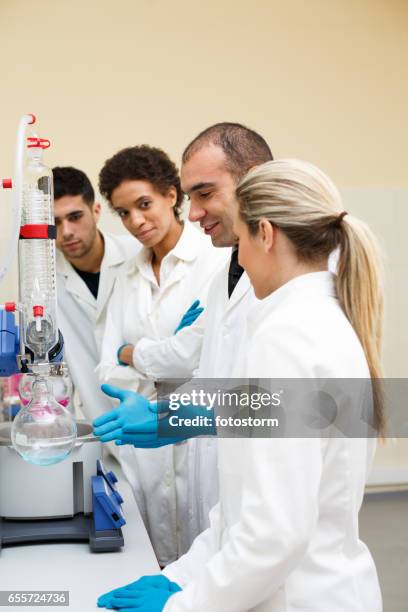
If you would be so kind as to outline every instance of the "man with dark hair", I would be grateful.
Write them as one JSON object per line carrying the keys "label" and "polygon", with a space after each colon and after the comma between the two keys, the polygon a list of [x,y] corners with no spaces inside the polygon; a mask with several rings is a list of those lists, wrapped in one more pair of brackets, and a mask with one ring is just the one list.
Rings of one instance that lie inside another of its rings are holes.
{"label": "man with dark hair", "polygon": [[[232,378],[235,372],[243,372],[238,363],[245,357],[246,325],[247,314],[255,298],[248,276],[238,264],[237,238],[233,232],[233,220],[237,210],[236,188],[240,180],[250,168],[273,159],[271,151],[265,140],[260,135],[240,124],[223,122],[212,126],[202,132],[185,148],[181,170],[181,182],[183,191],[190,199],[189,219],[200,224],[205,233],[209,235],[215,247],[233,247],[231,258],[214,279],[209,291],[200,361],[196,374],[198,378]],[[218,500],[216,438],[202,439],[196,438],[195,443],[195,458],[191,465],[196,475],[194,482],[196,490],[190,490],[191,500],[199,497],[203,500],[201,516],[197,517],[198,530],[202,531],[209,526],[209,512]],[[176,563],[169,566],[169,578],[178,581],[180,577]],[[174,564],[174,577],[171,569]]]}
{"label": "man with dark hair", "polygon": [[81,409],[87,419],[92,419],[103,412],[112,408],[112,404],[100,390],[95,370],[99,360],[101,343],[104,330],[107,307],[117,274],[124,264],[139,251],[139,243],[131,236],[116,236],[101,232],[97,226],[101,209],[100,203],[96,202],[93,188],[86,174],[74,167],[57,167],[53,169],[55,222],[57,230],[57,287],[59,323],[65,342],[65,356],[73,381],[81,402]]}

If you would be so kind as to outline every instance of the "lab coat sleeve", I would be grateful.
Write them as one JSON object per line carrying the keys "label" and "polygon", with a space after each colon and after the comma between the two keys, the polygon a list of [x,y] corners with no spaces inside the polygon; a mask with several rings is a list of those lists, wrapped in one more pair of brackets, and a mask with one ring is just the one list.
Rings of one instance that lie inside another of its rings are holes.
{"label": "lab coat sleeve", "polygon": [[133,353],[133,359],[134,367],[141,376],[151,379],[160,380],[171,378],[190,378],[198,366],[200,357],[206,317],[206,310],[194,324],[181,330],[176,334],[161,340],[154,340],[146,338],[141,339],[135,346]]}
{"label": "lab coat sleeve", "polygon": [[230,249],[215,249],[211,247],[212,250],[208,253],[208,260],[211,264],[208,269],[209,273],[205,283],[200,277],[200,283],[197,287],[198,291],[195,297],[200,298],[201,303],[204,307],[204,311],[194,324],[181,330],[176,334],[161,340],[153,340],[144,338],[136,344],[133,354],[133,362],[136,369],[141,375],[154,380],[164,380],[170,378],[189,378],[195,375],[199,368],[204,332],[209,320],[208,311],[209,302],[220,289],[220,284],[224,288],[228,272]]}
{"label": "lab coat sleeve", "polygon": [[135,370],[132,366],[120,366],[117,362],[117,351],[120,346],[126,343],[122,330],[124,290],[123,280],[117,284],[108,306],[106,319],[106,323],[103,337],[101,351],[101,359],[96,369],[97,374],[101,383],[106,383],[133,390],[138,390],[141,374]]}
{"label": "lab coat sleeve", "polygon": [[[240,612],[251,609],[273,595],[283,584],[287,577],[300,561],[305,552],[317,521],[318,513],[317,499],[321,470],[320,440],[316,439],[247,439],[240,519],[231,528],[224,545],[207,562],[197,577],[180,592],[170,598],[164,608],[165,612],[206,612],[213,609],[219,612]],[[184,562],[196,563],[194,554]]]}
{"label": "lab coat sleeve", "polygon": [[189,583],[198,577],[211,557],[214,551],[213,538],[219,533],[220,519],[220,504],[218,503],[210,510],[210,527],[205,530],[198,535],[187,553],[174,562],[168,565],[162,572],[166,577],[175,582],[183,588]]}

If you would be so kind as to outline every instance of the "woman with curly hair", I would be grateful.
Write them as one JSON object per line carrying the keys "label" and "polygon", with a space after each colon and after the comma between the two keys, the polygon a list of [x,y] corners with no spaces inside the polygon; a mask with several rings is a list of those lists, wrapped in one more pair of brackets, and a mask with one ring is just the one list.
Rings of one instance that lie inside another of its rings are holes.
{"label": "woman with curly hair", "polygon": [[[123,389],[137,391],[150,400],[155,396],[155,371],[157,352],[149,349],[177,333],[175,363],[170,364],[169,376],[189,377],[197,366],[200,352],[202,329],[199,318],[186,335],[184,327],[191,325],[202,310],[195,302],[204,303],[209,285],[214,275],[230,254],[224,249],[214,249],[209,238],[187,221],[180,220],[183,198],[177,167],[162,150],[144,145],[123,149],[106,162],[100,173],[99,190],[128,231],[144,246],[117,280],[109,306],[98,373],[106,392],[114,397],[121,393],[114,385]],[[188,507],[187,464],[191,461],[190,442],[160,449],[136,449],[130,446],[120,446],[120,459],[126,476],[130,483],[160,564],[164,566],[186,552],[197,533],[195,525],[196,509]]]}

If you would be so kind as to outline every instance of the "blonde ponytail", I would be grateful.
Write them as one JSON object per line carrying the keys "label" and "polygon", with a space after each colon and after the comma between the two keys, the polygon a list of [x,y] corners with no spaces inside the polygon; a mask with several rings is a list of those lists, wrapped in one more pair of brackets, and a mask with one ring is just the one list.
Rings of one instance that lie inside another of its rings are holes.
{"label": "blonde ponytail", "polygon": [[347,216],[341,223],[341,231],[339,235],[340,254],[338,264],[336,285],[338,298],[346,315],[350,321],[359,338],[365,353],[369,368],[373,386],[375,424],[379,433],[384,433],[385,424],[383,399],[381,389],[380,379],[383,375],[381,359],[383,330],[383,292],[378,244],[376,239],[366,224],[352,216]]}

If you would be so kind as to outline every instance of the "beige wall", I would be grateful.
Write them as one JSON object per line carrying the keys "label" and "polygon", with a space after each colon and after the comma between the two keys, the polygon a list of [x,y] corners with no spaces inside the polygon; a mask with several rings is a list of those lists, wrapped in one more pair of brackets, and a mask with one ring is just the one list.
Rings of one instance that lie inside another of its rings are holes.
{"label": "beige wall", "polygon": [[76,163],[96,178],[102,162],[118,148],[131,143],[146,142],[162,146],[178,159],[184,145],[202,128],[217,120],[240,120],[265,134],[277,156],[300,156],[320,164],[342,186],[407,186],[408,98],[408,2],[404,0],[238,0],[37,0],[0,0],[1,134],[0,169],[11,172],[10,150],[18,117],[24,112],[37,112],[44,133],[53,141],[50,163]]}
{"label": "beige wall", "polygon": [[[104,160],[122,147],[143,142],[163,147],[178,161],[184,146],[199,130],[218,120],[237,120],[257,129],[268,139],[276,157],[295,156],[312,160],[328,172],[343,191],[346,207],[364,217],[381,236],[387,257],[387,316],[386,361],[388,375],[407,376],[408,335],[408,287],[406,235],[408,224],[408,78],[408,2],[404,0],[229,0],[80,0],[0,0],[1,115],[0,175],[12,175],[16,124],[21,113],[34,112],[40,118],[41,135],[51,138],[52,148],[47,155],[48,165],[73,164],[87,171],[94,182]],[[0,288],[0,300],[12,293],[16,278],[12,276]],[[103,226],[121,228],[106,211]],[[3,248],[7,227],[4,220],[0,228],[0,237]]]}

